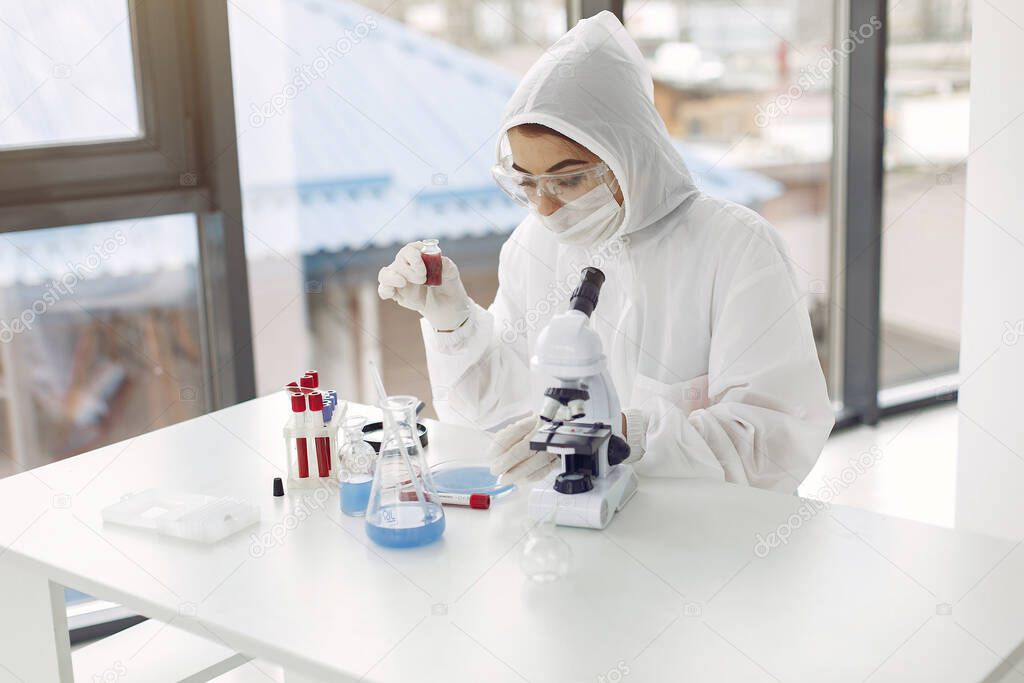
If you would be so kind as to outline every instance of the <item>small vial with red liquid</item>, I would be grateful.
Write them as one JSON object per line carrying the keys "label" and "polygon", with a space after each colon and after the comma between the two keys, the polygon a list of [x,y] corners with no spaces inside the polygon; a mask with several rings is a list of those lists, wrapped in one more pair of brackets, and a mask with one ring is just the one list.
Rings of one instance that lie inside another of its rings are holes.
{"label": "small vial with red liquid", "polygon": [[421,241],[421,258],[426,268],[426,280],[425,284],[428,286],[438,286],[442,284],[442,252],[439,246],[437,239],[426,239]]}

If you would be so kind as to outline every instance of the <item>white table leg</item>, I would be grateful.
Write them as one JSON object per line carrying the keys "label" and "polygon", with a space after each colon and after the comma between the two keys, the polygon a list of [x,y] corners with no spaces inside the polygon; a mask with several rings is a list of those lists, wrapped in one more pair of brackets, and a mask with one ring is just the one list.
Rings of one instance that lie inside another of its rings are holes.
{"label": "white table leg", "polygon": [[0,683],[74,683],[63,589],[42,576],[29,573],[0,557],[0,664]]}

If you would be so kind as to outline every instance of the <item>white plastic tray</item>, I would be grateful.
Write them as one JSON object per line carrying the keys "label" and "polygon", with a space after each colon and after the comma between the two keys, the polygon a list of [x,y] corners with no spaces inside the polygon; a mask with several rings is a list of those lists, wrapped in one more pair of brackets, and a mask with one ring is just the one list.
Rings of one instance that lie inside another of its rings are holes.
{"label": "white plastic tray", "polygon": [[206,543],[215,543],[259,521],[260,515],[257,506],[240,500],[156,489],[149,489],[139,493],[126,495],[118,502],[101,510],[103,521],[152,531],[159,534]]}

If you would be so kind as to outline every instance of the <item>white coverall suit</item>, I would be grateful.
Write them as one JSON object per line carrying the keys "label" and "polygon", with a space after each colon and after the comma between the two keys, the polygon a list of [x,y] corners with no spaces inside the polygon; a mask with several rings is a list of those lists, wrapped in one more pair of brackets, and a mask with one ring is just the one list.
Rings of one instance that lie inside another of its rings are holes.
{"label": "white coverall suit", "polygon": [[614,16],[605,11],[570,30],[527,73],[506,108],[500,141],[511,127],[525,123],[543,124],[577,141],[605,161],[621,185],[625,217],[613,239],[586,248],[560,244],[531,211],[501,248],[496,299],[487,310],[472,303],[469,320],[454,332],[435,332],[424,319],[423,330],[436,410],[442,420],[492,429],[539,410],[548,379],[531,372],[529,362],[538,334],[553,314],[564,311],[583,266],[598,266],[607,277],[591,321],[602,342],[627,421],[631,445],[645,435],[646,453],[634,466],[641,476],[713,478],[792,493],[815,463],[834,422],[803,296],[797,289],[783,244],[773,228],[752,210],[699,192],[654,106],[652,81],[640,51]]}

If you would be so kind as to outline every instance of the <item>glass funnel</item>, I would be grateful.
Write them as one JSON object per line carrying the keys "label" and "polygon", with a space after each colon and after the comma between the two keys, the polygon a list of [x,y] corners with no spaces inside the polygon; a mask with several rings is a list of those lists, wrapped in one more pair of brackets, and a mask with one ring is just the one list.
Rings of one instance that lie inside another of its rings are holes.
{"label": "glass funnel", "polygon": [[366,534],[377,544],[389,547],[415,547],[432,543],[442,536],[445,526],[444,513],[421,448],[416,430],[416,407],[419,401],[413,396],[391,396],[386,398],[383,407],[384,435],[376,465],[365,521]]}

